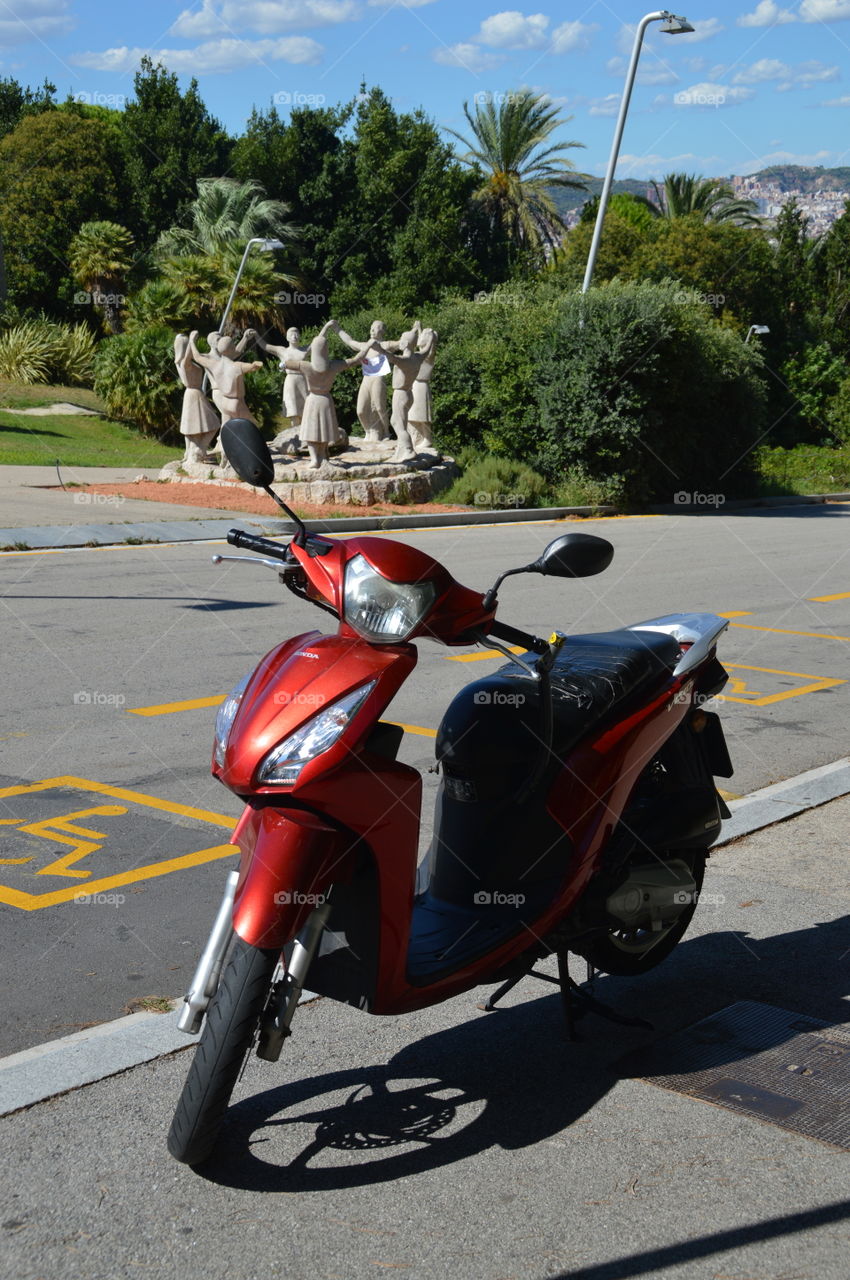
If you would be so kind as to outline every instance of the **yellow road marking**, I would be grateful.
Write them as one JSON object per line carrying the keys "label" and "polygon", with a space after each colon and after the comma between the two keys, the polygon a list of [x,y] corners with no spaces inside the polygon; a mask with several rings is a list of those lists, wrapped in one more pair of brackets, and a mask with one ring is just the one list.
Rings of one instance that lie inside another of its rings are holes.
{"label": "yellow road marking", "polygon": [[[78,886],[43,894],[35,895],[0,886],[0,901],[27,911],[39,910],[52,905],[73,900],[81,895],[91,896],[129,884],[197,866],[238,853],[238,849],[229,843],[204,849],[179,857],[162,862],[139,867],[129,871],[86,883],[84,891]],[[227,825],[236,825],[230,820]]]}
{"label": "yellow road marking", "polygon": [[[30,911],[72,900],[82,892],[91,895],[138,881],[161,876],[233,855],[237,850],[230,844],[219,844],[183,855],[86,882],[84,891],[77,885],[45,893],[29,893],[0,884],[0,902]],[[148,808],[232,830],[236,820],[226,815],[165,800],[125,788],[117,787],[72,775],[61,775],[38,782],[12,786],[0,789],[0,800],[62,788],[69,788],[101,794]],[[31,860],[6,859],[1,865],[14,865]],[[58,825],[56,819],[31,825],[38,826]],[[82,810],[65,817],[84,816]],[[54,867],[53,874],[63,874],[62,868],[58,871]],[[103,806],[101,810],[115,808],[119,806]],[[59,862],[67,862],[71,853]],[[14,825],[5,819],[3,825]],[[75,856],[83,856],[78,849]]]}
{"label": "yellow road marking", "polygon": [[134,708],[126,708],[127,713],[148,717],[169,714],[183,711],[220,705],[227,695],[214,696]]}
{"label": "yellow road marking", "polygon": [[[495,658],[504,657],[503,651],[494,649],[486,649],[467,654],[448,654],[442,655],[444,660],[448,660],[466,663]],[[513,653],[522,653],[527,651],[523,648],[518,646],[505,646]]]}
{"label": "yellow road marking", "polygon": [[750,611],[728,611],[717,614],[717,616],[727,619],[729,619],[746,616],[752,616]]}
{"label": "yellow road marking", "polygon": [[386,721],[381,722],[391,724],[402,728],[407,732],[432,738],[436,738],[436,730],[430,729],[425,727],[398,722]]}
{"label": "yellow road marking", "polygon": [[732,622],[729,627],[779,634],[787,634],[805,637],[829,639],[845,642],[850,642],[850,636],[845,636],[807,631],[776,628]]}
{"label": "yellow road marking", "polygon": [[[19,831],[71,846],[71,851],[38,871],[38,875],[58,875],[74,878],[86,878],[92,873],[88,870],[70,869],[74,863],[102,847],[102,841],[107,838],[107,834],[74,824],[68,819],[92,816],[116,816],[126,814],[128,810],[125,806],[109,805],[79,810],[62,816],[20,826]],[[74,837],[89,837],[81,840]]]}
{"label": "yellow road marking", "polygon": [[844,592],[831,595],[827,595],[819,597],[812,597],[808,599],[812,602],[825,603],[845,599],[850,599],[850,592]]}
{"label": "yellow road marking", "polygon": [[[750,697],[735,696],[731,694],[718,694],[719,701],[737,702],[752,706],[765,706],[805,694],[836,686],[847,682],[846,679],[817,677],[810,674],[738,664],[727,663],[726,666],[731,670],[741,670],[754,671],[771,674],[791,676],[811,682],[800,688],[788,690],[773,694]],[[745,681],[733,679],[733,686],[739,694],[747,688]]]}

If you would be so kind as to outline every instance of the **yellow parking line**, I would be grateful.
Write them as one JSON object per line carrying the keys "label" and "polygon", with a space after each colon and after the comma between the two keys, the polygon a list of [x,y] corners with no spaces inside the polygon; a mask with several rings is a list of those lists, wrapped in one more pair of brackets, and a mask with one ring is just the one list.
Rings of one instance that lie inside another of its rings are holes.
{"label": "yellow parking line", "polygon": [[127,713],[148,717],[169,714],[189,710],[216,706],[221,704],[227,695],[218,695],[209,697],[134,708],[126,708]]}
{"label": "yellow parking line", "polygon": [[436,738],[436,730],[430,729],[425,727],[398,722],[382,721],[382,723],[391,724],[402,728],[407,732],[431,738]]}
{"label": "yellow parking line", "polygon": [[850,592],[843,592],[835,594],[808,598],[812,602],[825,603],[845,599],[850,599]]}
{"label": "yellow parking line", "polygon": [[845,642],[850,642],[850,636],[846,636],[797,630],[774,628],[742,623],[731,622],[730,627],[742,629],[747,629],[776,634],[787,634],[805,637],[829,639]]}
{"label": "yellow parking line", "polygon": [[[445,660],[448,660],[466,663],[495,658],[504,657],[504,651],[493,649],[484,649],[472,653],[464,654],[446,654],[442,655]],[[527,651],[520,646],[507,646],[512,653],[522,653]]]}

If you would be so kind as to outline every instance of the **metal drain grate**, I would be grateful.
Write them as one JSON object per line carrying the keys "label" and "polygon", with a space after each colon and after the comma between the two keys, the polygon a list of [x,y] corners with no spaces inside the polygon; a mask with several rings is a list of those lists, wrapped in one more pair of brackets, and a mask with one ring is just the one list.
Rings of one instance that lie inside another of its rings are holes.
{"label": "metal drain grate", "polygon": [[755,1002],[739,1002],[696,1024],[620,1060],[621,1073],[702,1100],[850,1151],[850,1031],[786,1010]]}

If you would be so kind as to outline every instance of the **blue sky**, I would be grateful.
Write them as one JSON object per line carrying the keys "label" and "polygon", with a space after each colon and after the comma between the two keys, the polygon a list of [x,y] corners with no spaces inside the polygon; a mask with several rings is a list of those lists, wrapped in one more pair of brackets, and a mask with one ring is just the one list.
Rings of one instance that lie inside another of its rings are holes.
{"label": "blue sky", "polygon": [[[500,6],[498,0],[209,0],[122,0],[0,0],[0,58],[2,73],[34,85],[47,77],[65,94],[120,107],[132,93],[132,75],[143,52],[159,58],[185,82],[194,74],[210,109],[232,131],[240,131],[253,105],[263,108],[275,101],[285,118],[293,103],[332,104],[356,95],[361,79],[383,88],[401,111],[422,106],[439,125],[463,129],[462,104],[485,92],[504,93],[526,85],[547,92],[572,119],[560,136],[585,143],[585,150],[573,153],[579,167],[594,175],[604,173],[635,24],[651,8],[617,1]],[[696,29],[693,35],[668,36],[652,24],[644,46],[616,176],[650,178],[675,169],[715,176],[751,172],[770,163],[850,165],[850,0],[746,0],[739,4],[684,1],[683,12]]]}

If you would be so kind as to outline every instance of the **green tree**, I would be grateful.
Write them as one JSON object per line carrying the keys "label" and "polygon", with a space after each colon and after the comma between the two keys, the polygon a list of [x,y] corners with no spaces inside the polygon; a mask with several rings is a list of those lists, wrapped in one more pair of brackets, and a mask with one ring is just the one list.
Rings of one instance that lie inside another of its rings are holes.
{"label": "green tree", "polygon": [[1,77],[0,82],[0,137],[4,137],[15,129],[25,115],[38,113],[55,108],[56,104],[55,99],[56,86],[46,79],[41,87],[35,90],[22,86],[14,77]]}
{"label": "green tree", "polygon": [[134,244],[132,234],[124,227],[112,221],[92,221],[83,224],[70,245],[70,260],[74,278],[91,297],[92,304],[101,312],[108,332],[114,334],[121,330],[121,311],[124,301],[123,295],[126,279],[132,267]]}
{"label": "green tree", "polygon": [[241,254],[249,240],[256,237],[273,238],[293,244],[297,241],[297,230],[288,222],[289,208],[283,202],[269,199],[260,183],[252,178],[241,182],[225,177],[200,179],[197,184],[197,196],[188,212],[190,223],[189,227],[173,226],[161,234],[156,245],[157,253],[164,257],[192,254],[219,256],[237,251]]}
{"label": "green tree", "polygon": [[658,215],[668,219],[696,216],[705,222],[720,223],[731,223],[744,226],[760,226],[761,221],[756,212],[757,206],[752,200],[737,198],[731,186],[719,179],[708,179],[682,173],[670,173],[665,176],[661,184],[653,180],[652,184],[655,194],[655,207]]}
{"label": "green tree", "polygon": [[116,134],[109,124],[56,109],[24,117],[18,126],[0,141],[0,233],[5,249],[10,301],[31,311],[68,312],[75,292],[69,261],[70,243],[83,222],[112,219],[118,211],[123,159],[116,145]]}
{"label": "green tree", "polygon": [[475,194],[494,222],[500,223],[512,244],[535,261],[557,244],[565,227],[551,194],[552,187],[585,188],[570,159],[563,154],[568,149],[585,145],[574,141],[550,142],[553,132],[570,119],[563,120],[547,95],[524,90],[503,95],[498,107],[491,94],[476,104],[474,113],[470,112],[468,103],[464,103],[464,113],[473,135],[472,142],[453,130],[449,131],[467,148],[460,160],[483,173],[484,177]]}
{"label": "green tree", "polygon": [[231,142],[219,122],[210,115],[199,94],[197,81],[192,79],[185,93],[181,93],[176,75],[144,56],[134,79],[135,99],[128,103],[123,114],[130,200],[128,222],[140,246],[148,249],[164,229],[180,222],[195,198],[197,179],[226,172]]}

